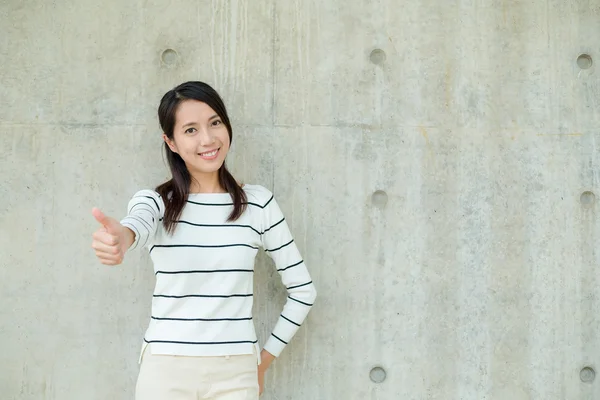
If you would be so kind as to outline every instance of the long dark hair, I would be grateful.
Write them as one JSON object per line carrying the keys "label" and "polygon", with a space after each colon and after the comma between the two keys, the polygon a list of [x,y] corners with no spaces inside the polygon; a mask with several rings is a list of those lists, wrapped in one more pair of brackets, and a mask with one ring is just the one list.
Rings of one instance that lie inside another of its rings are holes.
{"label": "long dark hair", "polygon": [[[225,105],[217,92],[206,83],[198,81],[186,82],[167,92],[161,100],[158,110],[159,121],[163,132],[169,139],[173,140],[177,108],[182,101],[191,99],[205,103],[215,111],[227,128],[229,135],[230,142],[232,142],[232,129]],[[188,199],[192,178],[182,158],[164,143],[165,152],[173,178],[158,186],[156,190],[161,196],[165,204],[165,210],[163,224],[167,232],[173,232],[184,207]],[[218,171],[219,184],[230,194],[233,200],[233,209],[229,216],[227,221],[236,221],[246,209],[247,203],[246,194],[228,170],[224,162]]]}

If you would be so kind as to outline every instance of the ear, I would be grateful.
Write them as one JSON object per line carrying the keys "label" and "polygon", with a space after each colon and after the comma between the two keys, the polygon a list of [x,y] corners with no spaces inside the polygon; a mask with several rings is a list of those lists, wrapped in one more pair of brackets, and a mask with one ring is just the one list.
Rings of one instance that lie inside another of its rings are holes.
{"label": "ear", "polygon": [[162,137],[164,141],[168,146],[172,152],[177,153],[178,153],[177,148],[177,147],[174,142],[170,139],[169,139],[167,135],[163,133]]}

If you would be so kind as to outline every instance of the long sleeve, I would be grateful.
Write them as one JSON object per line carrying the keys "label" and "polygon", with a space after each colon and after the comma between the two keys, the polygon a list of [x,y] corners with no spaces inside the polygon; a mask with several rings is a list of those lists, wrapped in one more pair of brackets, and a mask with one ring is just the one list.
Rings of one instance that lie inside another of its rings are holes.
{"label": "long sleeve", "polygon": [[263,248],[273,260],[283,283],[287,289],[288,297],[280,317],[264,347],[270,353],[277,357],[290,341],[306,318],[316,298],[316,288],[296,245],[283,215],[272,194],[263,209],[262,238]]}
{"label": "long sleeve", "polygon": [[150,190],[141,190],[136,193],[128,203],[128,211],[127,216],[123,218],[120,222],[123,226],[130,228],[135,234],[135,239],[129,250],[132,250],[140,246],[145,248],[155,235],[158,226],[164,214],[164,204],[162,198],[157,192]]}

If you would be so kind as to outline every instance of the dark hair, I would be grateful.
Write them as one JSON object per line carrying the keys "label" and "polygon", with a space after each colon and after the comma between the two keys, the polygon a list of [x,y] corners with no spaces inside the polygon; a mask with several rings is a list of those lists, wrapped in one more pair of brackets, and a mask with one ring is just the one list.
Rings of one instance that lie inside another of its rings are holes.
{"label": "dark hair", "polygon": [[[232,127],[224,104],[218,93],[206,83],[197,81],[190,81],[182,84],[167,92],[161,100],[158,110],[159,121],[163,132],[169,139],[173,140],[174,128],[176,121],[176,112],[180,103],[185,100],[195,100],[205,103],[215,111],[227,128],[229,135],[230,143],[232,139]],[[188,198],[192,178],[182,158],[165,143],[164,148],[173,178],[155,188],[165,202],[165,209],[163,224],[167,232],[173,232]],[[239,218],[246,208],[247,204],[246,194],[228,170],[224,162],[218,172],[219,183],[231,196],[233,200],[233,209],[229,216],[227,221],[233,221]]]}

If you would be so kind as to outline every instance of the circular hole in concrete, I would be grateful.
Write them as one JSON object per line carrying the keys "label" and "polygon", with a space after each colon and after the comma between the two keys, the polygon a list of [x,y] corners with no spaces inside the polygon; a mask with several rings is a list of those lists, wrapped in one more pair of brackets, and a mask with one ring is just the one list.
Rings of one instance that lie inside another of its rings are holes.
{"label": "circular hole in concrete", "polygon": [[588,69],[592,67],[593,61],[591,56],[587,54],[581,54],[577,59],[577,65],[582,69]]}
{"label": "circular hole in concrete", "polygon": [[161,61],[162,59],[163,63],[168,65],[172,65],[176,63],[178,58],[178,54],[175,50],[171,49],[167,49],[162,52],[161,57]]}
{"label": "circular hole in concrete", "polygon": [[590,383],[594,381],[595,377],[595,371],[593,368],[589,367],[584,367],[580,372],[580,378],[582,382]]}
{"label": "circular hole in concrete", "polygon": [[383,63],[386,59],[386,53],[381,49],[374,49],[370,54],[370,58],[371,62],[378,65]]}
{"label": "circular hole in concrete", "polygon": [[382,190],[377,190],[371,195],[373,205],[379,208],[384,208],[386,205],[388,201],[388,196],[386,192]]}
{"label": "circular hole in concrete", "polygon": [[589,191],[585,191],[581,194],[580,199],[581,205],[587,208],[591,207],[595,202],[595,195],[593,192]]}
{"label": "circular hole in concrete", "polygon": [[386,371],[381,367],[374,367],[370,372],[370,379],[375,383],[382,383],[386,378]]}

